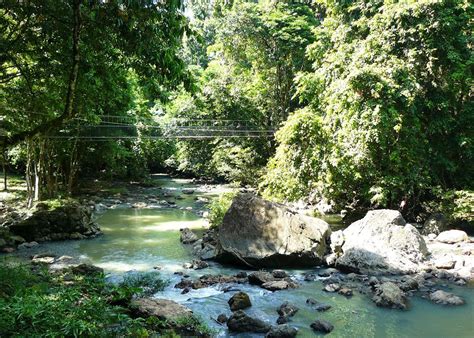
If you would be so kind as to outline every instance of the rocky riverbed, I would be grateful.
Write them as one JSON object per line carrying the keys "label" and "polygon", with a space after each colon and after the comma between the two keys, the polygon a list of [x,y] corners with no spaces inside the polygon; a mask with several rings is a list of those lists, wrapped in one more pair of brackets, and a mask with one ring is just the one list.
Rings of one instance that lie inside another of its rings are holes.
{"label": "rocky riverbed", "polygon": [[[397,254],[417,266],[404,270],[395,264],[375,264],[376,269],[367,270],[367,265],[357,265],[358,269],[341,268],[336,262],[356,245],[348,238],[351,231],[337,235],[321,232],[326,240],[324,254],[317,254],[319,267],[289,267],[287,260],[280,270],[273,267],[251,266],[243,262],[238,267],[207,260],[218,244],[214,235],[200,230],[206,224],[200,215],[205,212],[203,200],[213,197],[212,187],[207,190],[186,181],[174,181],[167,178],[162,188],[147,188],[133,196],[103,197],[91,202],[104,235],[87,240],[45,242],[30,248],[23,247],[15,253],[24,257],[37,256],[33,259],[56,268],[69,264],[87,262],[104,268],[111,282],[124,275],[137,270],[158,270],[169,283],[165,290],[154,295],[152,299],[171,300],[191,310],[215,330],[217,336],[227,336],[234,332],[243,336],[293,336],[296,328],[299,336],[310,336],[330,331],[333,336],[445,336],[468,337],[472,331],[473,291],[471,282],[473,247],[471,239],[459,233],[420,236],[396,216],[388,223],[405,230],[392,232],[393,246],[371,244],[370,248],[386,256],[385,262],[391,262]],[[153,197],[159,201],[164,194],[173,195],[174,207],[162,206],[155,208]],[[364,229],[373,215],[358,224],[356,233],[366,236]],[[240,292],[248,296],[248,306],[245,295],[231,304],[244,304],[235,307],[233,312],[229,301]],[[207,246],[207,257],[195,257],[193,248],[202,249]],[[180,243],[179,239],[184,232],[191,238],[187,244]],[[417,241],[401,241],[398,236],[412,236]],[[295,226],[292,216],[286,216],[290,229]],[[252,265],[247,258],[248,253],[238,251],[238,255]],[[324,267],[332,258],[336,258],[330,267]],[[402,247],[401,251],[394,250],[396,243]],[[412,253],[414,247],[419,249],[418,255]],[[419,238],[423,240],[427,252],[420,243]],[[258,333],[237,333],[250,330]],[[179,228],[191,228],[180,232]],[[394,271],[386,267],[398,267]],[[134,205],[140,201],[147,204]],[[350,258],[351,264],[358,261]]]}

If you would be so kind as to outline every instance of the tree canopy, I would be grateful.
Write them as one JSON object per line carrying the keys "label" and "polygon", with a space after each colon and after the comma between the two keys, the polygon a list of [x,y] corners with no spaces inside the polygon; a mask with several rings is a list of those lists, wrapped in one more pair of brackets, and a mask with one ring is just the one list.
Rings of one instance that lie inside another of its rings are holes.
{"label": "tree canopy", "polygon": [[[4,134],[1,139],[10,167],[27,171],[32,193],[36,185],[44,188],[45,196],[52,196],[65,189],[72,192],[79,176],[114,178],[137,178],[154,169],[254,186],[268,198],[285,201],[304,200],[313,204],[325,198],[340,208],[401,207],[406,214],[416,214],[423,201],[448,200],[448,196],[471,196],[474,173],[472,80],[473,76],[472,29],[473,5],[466,0],[422,1],[357,0],[353,1],[185,1],[79,1],[11,1],[3,1],[1,10],[0,101]],[[206,138],[179,139],[167,138],[176,121],[184,121],[205,132],[232,129],[231,138],[219,134]],[[55,139],[59,132],[69,137]],[[158,121],[167,121],[166,128]]]}

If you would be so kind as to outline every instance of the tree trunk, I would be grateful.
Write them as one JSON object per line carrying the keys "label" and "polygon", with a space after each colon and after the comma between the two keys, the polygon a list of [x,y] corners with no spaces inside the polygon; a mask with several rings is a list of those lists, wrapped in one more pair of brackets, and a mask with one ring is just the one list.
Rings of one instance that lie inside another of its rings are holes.
{"label": "tree trunk", "polygon": [[29,139],[27,142],[27,155],[26,172],[27,194],[28,201],[27,202],[27,207],[30,208],[32,207],[34,198],[33,178],[32,171],[32,157],[31,142]]}
{"label": "tree trunk", "polygon": [[3,152],[3,160],[2,165],[3,169],[4,185],[4,189],[2,190],[6,191],[8,190],[7,179],[7,153],[5,149]]}

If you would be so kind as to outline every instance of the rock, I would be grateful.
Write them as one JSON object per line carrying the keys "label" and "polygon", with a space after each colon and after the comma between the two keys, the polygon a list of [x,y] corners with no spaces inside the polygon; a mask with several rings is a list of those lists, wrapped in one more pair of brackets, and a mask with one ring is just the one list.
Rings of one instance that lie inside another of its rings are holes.
{"label": "rock", "polygon": [[399,286],[400,286],[401,289],[406,292],[407,291],[417,290],[419,288],[419,284],[418,280],[409,276],[405,276]]}
{"label": "rock", "polygon": [[306,304],[310,305],[312,308],[319,312],[324,312],[330,309],[331,307],[331,305],[323,303],[321,303],[316,300],[312,298],[310,298],[306,300]]}
{"label": "rock", "polygon": [[10,239],[16,244],[21,244],[26,242],[26,241],[23,237],[19,236],[11,236]]}
{"label": "rock", "polygon": [[105,271],[101,268],[90,264],[86,264],[85,263],[72,267],[71,268],[71,272],[75,274],[87,276],[93,276],[101,274],[105,273],[103,272]]}
{"label": "rock", "polygon": [[55,261],[55,257],[53,256],[46,256],[40,255],[36,255],[32,258],[31,262],[34,264],[53,264]]}
{"label": "rock", "polygon": [[318,272],[318,276],[323,277],[329,277],[334,274],[339,272],[337,271],[339,270],[332,268],[326,268],[328,269],[324,269]]}
{"label": "rock", "polygon": [[330,309],[332,306],[328,304],[322,303],[317,303],[319,304],[315,304],[313,307],[316,311],[320,312],[324,312]]}
{"label": "rock", "polygon": [[249,296],[244,292],[238,292],[232,296],[229,300],[228,303],[230,307],[231,310],[234,311],[241,310],[249,307],[252,305]]}
{"label": "rock", "polygon": [[353,291],[349,288],[345,287],[342,287],[342,288],[338,290],[338,293],[342,295],[347,297],[351,297],[353,295]]}
{"label": "rock", "polygon": [[455,265],[456,261],[450,257],[449,256],[445,256],[435,261],[435,267],[439,269],[453,269]]}
{"label": "rock", "polygon": [[272,281],[264,283],[260,286],[263,288],[270,291],[277,291],[286,289],[290,288],[290,284],[288,281],[282,280],[278,280],[280,281]]}
{"label": "rock", "polygon": [[182,190],[182,193],[185,194],[189,195],[194,194],[195,190],[193,189],[186,188]]}
{"label": "rock", "polygon": [[312,281],[316,280],[316,275],[311,273],[305,273],[304,276],[304,281]]}
{"label": "rock", "polygon": [[6,253],[12,253],[16,251],[16,249],[12,247],[5,247],[1,249],[1,252]]}
{"label": "rock", "polygon": [[18,249],[20,250],[27,249],[35,247],[39,245],[38,242],[34,241],[30,242],[29,242],[18,245]]}
{"label": "rock", "polygon": [[407,309],[407,302],[406,297],[404,293],[395,283],[391,282],[386,282],[381,284],[377,285],[375,294],[373,300],[377,306],[384,307],[402,309]]}
{"label": "rock", "polygon": [[228,319],[227,315],[223,314],[219,314],[216,320],[217,322],[222,324],[226,323]]}
{"label": "rock", "polygon": [[285,302],[277,309],[277,313],[281,316],[288,317],[292,317],[298,312],[299,308],[295,305],[291,304],[287,302]]}
{"label": "rock", "polygon": [[430,215],[423,225],[421,232],[424,235],[435,234],[437,235],[442,232],[448,230],[447,225],[448,227],[448,222],[446,218],[443,214],[439,213],[435,213],[435,214]]}
{"label": "rock", "polygon": [[237,278],[247,278],[248,276],[246,272],[245,271],[241,271],[234,275]]}
{"label": "rock", "polygon": [[273,276],[273,275],[268,272],[264,271],[258,271],[252,273],[248,276],[248,280],[250,284],[255,285],[261,285],[268,282],[276,280]]}
{"label": "rock", "polygon": [[335,292],[339,291],[341,287],[339,286],[341,285],[337,284],[333,283],[334,284],[329,284],[324,286],[323,290],[327,292]]}
{"label": "rock", "polygon": [[325,320],[315,320],[310,326],[313,330],[324,333],[330,333],[334,328],[334,326],[329,322]]}
{"label": "rock", "polygon": [[275,278],[284,278],[288,277],[288,274],[283,270],[273,270],[272,272],[272,276]]}
{"label": "rock", "polygon": [[86,205],[81,205],[78,201],[72,200],[63,200],[60,206],[55,207],[51,207],[45,203],[38,203],[32,213],[21,219],[17,220],[10,225],[10,231],[14,234],[22,237],[29,242],[50,239],[57,240],[62,239],[79,238],[78,234],[82,236],[92,237],[101,233],[98,224],[94,222],[92,215],[92,210]]}
{"label": "rock", "polygon": [[194,260],[190,263],[185,263],[183,264],[183,268],[187,269],[191,269],[198,270],[203,269],[209,267],[209,265],[207,262],[200,260]]}
{"label": "rock", "polygon": [[136,311],[138,315],[146,318],[151,317],[155,317],[160,320],[164,321],[173,322],[175,323],[180,320],[193,318],[193,314],[190,309],[171,300],[165,299],[140,298],[131,301],[131,307]]}
{"label": "rock", "polygon": [[208,263],[201,260],[193,260],[192,265],[193,269],[198,270],[203,269],[209,267],[209,265]]}
{"label": "rock", "polygon": [[462,298],[451,293],[446,292],[442,290],[438,290],[430,294],[430,300],[433,302],[437,304],[450,305],[462,305],[465,303],[463,299]]}
{"label": "rock", "polygon": [[331,250],[332,252],[337,254],[342,253],[342,247],[344,243],[344,234],[342,230],[338,230],[338,231],[332,233],[330,237],[330,244]]}
{"label": "rock", "polygon": [[451,244],[462,242],[466,242],[470,240],[466,232],[459,230],[447,230],[449,231],[444,231],[439,234],[435,239],[439,242]]}
{"label": "rock", "polygon": [[197,235],[188,228],[183,228],[181,229],[180,230],[180,241],[184,244],[190,244],[196,242],[198,239]]}
{"label": "rock", "polygon": [[328,224],[322,220],[294,212],[283,205],[267,201],[249,193],[241,193],[234,198],[231,206],[225,215],[218,233],[218,242],[220,250],[217,258],[222,261],[249,265],[254,267],[313,266],[323,262],[323,258],[329,250],[327,243],[331,232]]}
{"label": "rock", "polygon": [[295,328],[288,325],[279,325],[271,328],[269,332],[264,336],[267,338],[292,338],[297,336],[298,330]]}
{"label": "rock", "polygon": [[276,321],[279,325],[288,323],[290,320],[288,316],[279,316]]}
{"label": "rock", "polygon": [[194,248],[194,254],[203,260],[208,260],[215,259],[217,254],[217,252],[216,247],[211,244],[207,243],[200,243],[202,244]]}
{"label": "rock", "polygon": [[230,331],[235,332],[247,332],[262,333],[266,333],[272,328],[269,324],[259,319],[251,317],[241,310],[237,310],[239,311],[234,312],[227,322],[227,325]]}
{"label": "rock", "polygon": [[343,270],[367,273],[413,273],[421,270],[421,263],[426,259],[428,252],[424,239],[412,225],[406,223],[401,214],[395,210],[374,210],[368,212],[364,218],[352,224],[343,231],[344,241],[342,248],[342,254],[336,259],[336,267]]}
{"label": "rock", "polygon": [[377,277],[373,276],[371,276],[368,281],[368,284],[373,287],[375,287],[378,283],[379,285],[379,279],[378,281]]}
{"label": "rock", "polygon": [[335,253],[330,253],[332,254],[327,255],[324,257],[324,261],[327,266],[331,266],[331,267],[335,266],[337,259],[340,254],[339,255]]}
{"label": "rock", "polygon": [[175,288],[180,288],[182,289],[188,287],[195,289],[198,289],[211,286],[216,284],[235,283],[243,283],[248,280],[244,278],[238,278],[234,276],[218,275],[203,275],[197,280],[182,279],[179,283],[175,285]]}
{"label": "rock", "polygon": [[77,232],[75,232],[69,235],[70,240],[71,239],[74,240],[78,240],[86,238],[85,236]]}

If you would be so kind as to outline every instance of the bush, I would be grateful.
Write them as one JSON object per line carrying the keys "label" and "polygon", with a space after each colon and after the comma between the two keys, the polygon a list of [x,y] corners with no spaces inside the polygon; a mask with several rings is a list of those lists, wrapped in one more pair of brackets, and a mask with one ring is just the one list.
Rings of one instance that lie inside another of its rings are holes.
{"label": "bush", "polygon": [[453,225],[460,224],[469,224],[470,229],[474,231],[474,191],[470,190],[444,190],[440,187],[436,187],[431,190],[432,196],[429,202],[425,203],[423,206],[427,214],[435,213],[439,212],[443,214],[447,217],[449,223]]}
{"label": "bush", "polygon": [[119,286],[133,289],[135,294],[142,295],[151,295],[159,291],[163,290],[168,283],[162,279],[160,273],[156,271],[151,271],[149,272],[138,272],[131,274],[129,274],[124,277],[124,281]]}
{"label": "bush", "polygon": [[97,337],[126,335],[139,337],[148,336],[148,332],[142,320],[131,319],[124,308],[109,304],[110,294],[102,275],[92,277],[73,275],[71,273],[50,275],[47,271],[40,268],[18,263],[3,261],[0,265],[0,309],[0,336],[4,337],[17,336],[31,337],[46,336],[69,336],[73,337],[84,336],[92,336]]}
{"label": "bush", "polygon": [[222,194],[218,197],[212,200],[209,206],[210,212],[209,217],[209,221],[211,228],[218,227],[222,222],[225,214],[232,204],[233,198],[237,195],[237,191],[233,191],[231,192],[227,192]]}

